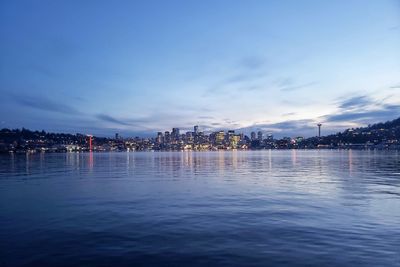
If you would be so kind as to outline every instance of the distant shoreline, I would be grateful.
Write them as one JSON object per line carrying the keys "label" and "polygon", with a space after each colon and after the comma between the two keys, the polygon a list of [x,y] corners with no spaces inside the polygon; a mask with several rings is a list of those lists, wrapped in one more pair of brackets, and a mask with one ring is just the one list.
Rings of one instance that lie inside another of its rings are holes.
{"label": "distant shoreline", "polygon": [[400,147],[393,148],[389,147],[387,148],[293,148],[271,149],[230,149],[208,150],[133,150],[127,151],[129,150],[97,151],[34,151],[0,152],[0,155],[21,155],[32,154],[30,155],[39,154],[91,154],[122,153],[137,153],[150,152],[154,153],[173,152],[193,152],[197,153],[210,152],[243,152],[266,151],[294,151],[292,150],[301,151],[328,151],[347,151],[351,150],[362,151],[400,151]]}

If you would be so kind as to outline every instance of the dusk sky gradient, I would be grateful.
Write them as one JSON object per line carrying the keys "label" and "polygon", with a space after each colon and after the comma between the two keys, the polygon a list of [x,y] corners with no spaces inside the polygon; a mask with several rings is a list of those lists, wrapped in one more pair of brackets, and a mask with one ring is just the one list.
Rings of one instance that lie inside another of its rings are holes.
{"label": "dusk sky gradient", "polygon": [[0,128],[22,128],[73,133],[77,132],[109,136],[118,131],[123,136],[148,135],[178,127],[184,131],[197,124],[203,130],[236,129],[247,133],[252,130],[271,132],[276,136],[316,135],[318,122],[323,123],[323,134],[400,117],[400,1],[344,1],[237,1],[170,1],[0,1]]}

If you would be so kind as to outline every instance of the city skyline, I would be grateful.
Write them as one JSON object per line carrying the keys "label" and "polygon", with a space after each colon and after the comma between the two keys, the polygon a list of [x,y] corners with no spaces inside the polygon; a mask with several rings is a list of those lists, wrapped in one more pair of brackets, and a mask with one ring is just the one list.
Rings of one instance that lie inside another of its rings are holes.
{"label": "city skyline", "polygon": [[0,129],[0,153],[16,153],[73,152],[148,151],[206,151],[229,150],[298,149],[380,149],[399,149],[400,121],[400,117],[394,120],[386,122],[379,122],[364,128],[349,129],[332,135],[321,136],[321,128],[322,124],[318,124],[318,136],[306,138],[302,136],[274,138],[273,134],[266,134],[261,131],[251,132],[249,136],[234,130],[212,132],[208,133],[201,130],[198,125],[194,125],[191,131],[182,132],[179,128],[172,128],[172,131],[159,132],[154,136],[149,138],[131,137],[124,137],[116,132],[114,138],[107,138],[84,134],[49,133],[44,131],[32,131],[28,129]]}
{"label": "city skyline", "polygon": [[396,1],[338,1],[327,3],[315,1],[252,1],[184,2],[180,1],[120,2],[116,5],[105,1],[90,2],[64,1],[53,2],[3,1],[0,5],[0,33],[2,37],[0,69],[0,128],[19,128],[74,133],[79,132],[103,136],[112,136],[117,132],[124,136],[152,136],[156,133],[175,127],[187,132],[195,125],[208,132],[230,129],[247,134],[260,131],[279,137],[296,135],[308,137],[318,135],[317,123],[322,123],[322,136],[349,128],[395,119],[400,112],[400,3]]}

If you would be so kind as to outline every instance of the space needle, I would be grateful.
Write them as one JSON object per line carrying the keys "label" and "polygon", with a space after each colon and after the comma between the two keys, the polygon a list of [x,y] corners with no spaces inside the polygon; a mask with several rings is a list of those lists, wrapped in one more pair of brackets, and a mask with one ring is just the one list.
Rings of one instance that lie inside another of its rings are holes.
{"label": "space needle", "polygon": [[322,124],[320,123],[317,124],[318,128],[318,136],[320,139],[321,135],[321,128]]}

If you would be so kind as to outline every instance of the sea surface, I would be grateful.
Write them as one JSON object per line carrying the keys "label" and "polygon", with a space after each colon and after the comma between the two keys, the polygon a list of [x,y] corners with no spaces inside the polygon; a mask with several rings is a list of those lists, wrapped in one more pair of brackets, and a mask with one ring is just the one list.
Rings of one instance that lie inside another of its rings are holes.
{"label": "sea surface", "polygon": [[0,155],[0,266],[262,266],[400,266],[400,151],[311,150],[259,151],[84,153]]}

